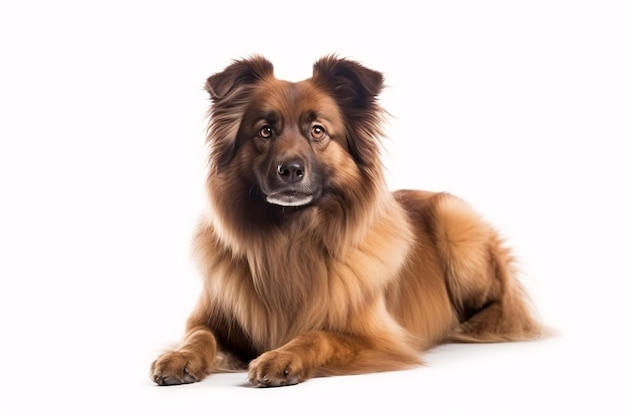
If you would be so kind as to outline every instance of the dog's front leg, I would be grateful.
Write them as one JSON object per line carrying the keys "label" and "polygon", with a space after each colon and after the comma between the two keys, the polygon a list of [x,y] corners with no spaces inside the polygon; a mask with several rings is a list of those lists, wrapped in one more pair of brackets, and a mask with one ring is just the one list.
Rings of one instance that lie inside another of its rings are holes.
{"label": "dog's front leg", "polygon": [[160,385],[174,385],[190,383],[199,381],[209,374],[211,368],[215,360],[217,352],[217,343],[215,337],[211,331],[205,326],[198,325],[194,327],[188,328],[185,337],[179,347],[175,349],[164,353],[156,360],[152,363],[151,370],[151,374],[153,381]]}
{"label": "dog's front leg", "polygon": [[298,336],[280,348],[266,352],[250,363],[248,377],[251,384],[260,387],[271,387],[297,384],[311,377],[350,374],[378,371],[396,370],[406,368],[420,363],[417,352],[402,345],[397,345],[387,337],[376,339],[371,337],[324,331],[311,331]]}

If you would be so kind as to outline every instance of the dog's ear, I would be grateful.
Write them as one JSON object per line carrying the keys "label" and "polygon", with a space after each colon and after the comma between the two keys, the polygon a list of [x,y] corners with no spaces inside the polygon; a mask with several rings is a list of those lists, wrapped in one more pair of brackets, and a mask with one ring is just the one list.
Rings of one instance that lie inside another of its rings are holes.
{"label": "dog's ear", "polygon": [[337,101],[341,106],[346,107],[362,108],[367,107],[373,103],[377,95],[382,91],[384,79],[381,73],[367,68],[354,61],[339,58],[333,54],[319,59],[314,65],[313,82],[328,91]]}
{"label": "dog's ear", "polygon": [[207,142],[211,147],[210,163],[217,168],[224,166],[231,160],[235,153],[237,134],[244,114],[249,103],[251,87],[262,79],[273,76],[273,64],[261,56],[254,56],[248,59],[235,61],[221,72],[215,74],[208,78],[205,85],[213,103],[209,111],[210,120],[208,128]]}
{"label": "dog's ear", "polygon": [[266,77],[273,76],[273,67],[272,63],[263,57],[256,55],[248,59],[235,61],[224,70],[209,77],[206,82],[205,87],[213,100],[216,101],[229,96],[233,93],[237,91],[239,87],[253,84]]}
{"label": "dog's ear", "polygon": [[379,145],[378,141],[383,134],[381,126],[385,113],[377,103],[377,97],[383,88],[384,78],[381,73],[367,68],[356,62],[331,55],[318,60],[314,66],[312,82],[330,94],[338,104],[344,116],[349,150],[355,160],[363,167],[374,173],[378,168],[379,160]]}

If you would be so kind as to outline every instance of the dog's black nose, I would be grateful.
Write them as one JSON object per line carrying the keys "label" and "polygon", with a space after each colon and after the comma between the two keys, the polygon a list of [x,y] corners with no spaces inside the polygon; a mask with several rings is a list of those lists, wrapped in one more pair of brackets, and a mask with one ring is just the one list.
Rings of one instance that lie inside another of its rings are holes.
{"label": "dog's black nose", "polygon": [[303,164],[298,160],[293,160],[283,163],[279,164],[277,168],[277,173],[280,179],[285,182],[290,183],[295,183],[301,181],[304,177],[305,173],[305,169]]}

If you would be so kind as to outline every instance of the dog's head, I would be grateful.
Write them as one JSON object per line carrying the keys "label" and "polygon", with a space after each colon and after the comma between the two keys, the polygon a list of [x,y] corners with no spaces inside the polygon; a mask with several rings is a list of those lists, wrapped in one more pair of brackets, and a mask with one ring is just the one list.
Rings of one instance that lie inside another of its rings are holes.
{"label": "dog's head", "polygon": [[298,82],[288,82],[274,77],[272,64],[263,57],[255,56],[249,59],[235,61],[223,71],[208,78],[205,86],[212,99],[208,141],[211,148],[210,162],[211,174],[219,177],[236,176],[228,181],[238,181],[250,195],[257,193],[267,203],[280,206],[312,206],[334,191],[362,185],[364,181],[376,182],[380,180],[380,165],[378,149],[382,111],[377,104],[377,97],[383,86],[383,75],[353,61],[332,56],[324,57],[314,64],[312,78]]}

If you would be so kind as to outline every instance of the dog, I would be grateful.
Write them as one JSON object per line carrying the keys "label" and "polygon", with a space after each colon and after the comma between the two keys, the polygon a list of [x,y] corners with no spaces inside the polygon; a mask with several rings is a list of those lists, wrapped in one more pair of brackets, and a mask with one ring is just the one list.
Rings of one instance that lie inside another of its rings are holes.
{"label": "dog", "polygon": [[421,353],[435,345],[452,342],[495,342],[529,340],[540,337],[544,332],[516,275],[513,256],[495,230],[459,198],[447,193],[410,190],[389,191],[385,184],[379,144],[385,113],[377,100],[385,84],[383,74],[352,60],[329,54],[315,62],[311,78],[295,83],[275,78],[272,63],[262,56],[236,60],[205,82],[211,101],[207,134],[209,150],[207,183],[208,206],[195,235],[195,252],[204,283],[198,304],[186,323],[186,334],[178,347],[162,354],[151,366],[151,379],[160,386],[198,382],[213,372],[246,371],[252,386],[267,387],[293,385],[314,377],[407,369],[422,364]]}

